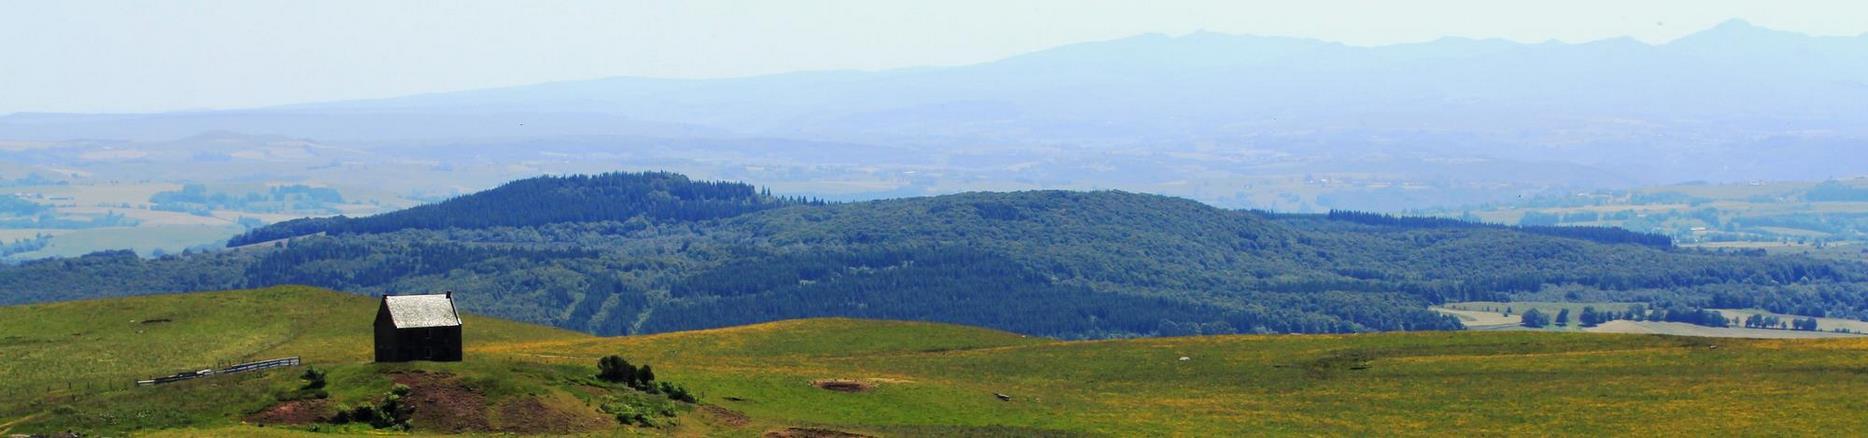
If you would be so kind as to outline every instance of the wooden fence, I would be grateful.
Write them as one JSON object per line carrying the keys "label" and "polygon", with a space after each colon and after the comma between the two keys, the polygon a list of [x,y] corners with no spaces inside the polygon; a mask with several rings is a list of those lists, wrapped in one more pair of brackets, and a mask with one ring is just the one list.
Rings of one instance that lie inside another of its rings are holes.
{"label": "wooden fence", "polygon": [[[111,393],[210,376],[225,375],[229,378],[237,376],[242,379],[259,377],[253,371],[303,365],[298,356],[226,365],[217,364],[204,370],[179,373],[173,375],[141,380],[130,380],[100,376],[96,377],[66,378],[56,382],[25,383],[0,379],[0,411],[12,411],[16,410],[37,411]],[[5,363],[0,361],[0,369],[5,369]]]}
{"label": "wooden fence", "polygon": [[180,373],[176,374],[137,381],[136,385],[147,386],[156,385],[217,375],[228,374],[234,374],[275,368],[297,366],[302,364],[298,356],[291,357],[250,362],[230,365],[217,370],[212,368]]}

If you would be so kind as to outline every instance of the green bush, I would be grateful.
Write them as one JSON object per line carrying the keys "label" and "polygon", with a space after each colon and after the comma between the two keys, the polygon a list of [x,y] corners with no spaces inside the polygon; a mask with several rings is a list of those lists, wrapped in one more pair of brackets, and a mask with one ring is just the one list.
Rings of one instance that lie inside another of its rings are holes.
{"label": "green bush", "polygon": [[299,377],[307,382],[301,387],[304,389],[320,389],[325,387],[327,383],[325,372],[314,367],[307,367],[306,371]]}
{"label": "green bush", "polygon": [[689,391],[680,385],[668,382],[661,382],[659,386],[660,392],[664,394],[671,399],[691,403],[698,403],[697,398]]}
{"label": "green bush", "polygon": [[342,425],[352,421],[352,408],[346,405],[339,404],[335,413],[329,420],[330,423]]}
{"label": "green bush", "polygon": [[612,413],[618,422],[625,425],[634,425],[646,427],[655,427],[655,423],[649,413],[642,409],[627,403],[612,403],[601,406],[604,412]]}
{"label": "green bush", "polygon": [[377,406],[368,404],[352,407],[340,406],[329,422],[335,424],[366,423],[374,428],[408,430],[413,408],[401,402],[411,391],[406,385],[397,384],[392,389]]}
{"label": "green bush", "polygon": [[599,359],[598,367],[599,371],[598,378],[607,382],[633,384],[637,378],[637,368],[618,355],[610,355]]}

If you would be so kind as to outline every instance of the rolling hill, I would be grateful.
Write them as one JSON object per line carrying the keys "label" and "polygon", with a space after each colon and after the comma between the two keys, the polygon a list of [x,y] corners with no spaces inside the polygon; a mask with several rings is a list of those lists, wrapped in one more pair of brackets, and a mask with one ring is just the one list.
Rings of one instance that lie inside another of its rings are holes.
{"label": "rolling hill", "polygon": [[[1868,318],[1868,298],[1858,286],[1868,281],[1868,268],[1847,262],[1679,249],[1660,237],[1604,228],[1524,228],[1341,212],[1328,215],[1292,215],[1221,209],[1179,198],[1121,192],[989,192],[840,204],[785,202],[746,185],[693,182],[670,174],[543,177],[432,205],[368,218],[289,222],[253,232],[268,239],[303,235],[288,243],[145,259],[121,251],[0,267],[0,302],[21,303],[121,295],[302,284],[375,294],[454,289],[466,310],[605,335],[689,330],[812,317],[851,317],[949,322],[1066,339],[1247,333],[1317,333],[1458,329],[1457,320],[1426,309],[1430,305],[1461,301],[1512,300],[1645,302],[1658,311],[1689,315],[1703,308],[1749,308],[1850,319]],[[711,191],[734,195],[696,201],[678,194]]]}
{"label": "rolling hill", "polygon": [[[409,400],[425,400],[436,392],[477,401],[473,409],[425,404],[415,407],[415,434],[446,432],[461,419],[442,415],[482,411],[490,429],[601,435],[748,436],[806,428],[883,436],[1137,436],[1541,434],[1558,436],[1743,434],[1747,435],[1825,434],[1868,427],[1859,395],[1868,385],[1859,358],[1868,347],[1865,339],[1753,340],[1529,332],[1449,332],[1306,336],[1239,335],[1091,341],[1061,341],[945,324],[844,319],[811,319],[656,335],[602,338],[480,317],[467,319],[465,363],[367,364],[370,298],[309,288],[286,287],[0,307],[0,396],[0,433],[79,431],[89,434],[163,436],[328,436],[328,432],[369,433],[369,428],[303,424],[257,423],[299,385],[300,368],[201,379],[156,387],[122,387],[124,380],[215,363],[296,354],[329,373],[329,403],[357,405],[382,397],[396,380],[414,383]],[[676,416],[659,418],[657,427],[619,426],[598,412],[604,401],[637,394],[590,382],[597,357],[612,354],[654,366],[661,379],[683,383],[700,394],[699,405],[671,404]],[[561,429],[514,429],[514,412],[561,420],[547,424]]]}

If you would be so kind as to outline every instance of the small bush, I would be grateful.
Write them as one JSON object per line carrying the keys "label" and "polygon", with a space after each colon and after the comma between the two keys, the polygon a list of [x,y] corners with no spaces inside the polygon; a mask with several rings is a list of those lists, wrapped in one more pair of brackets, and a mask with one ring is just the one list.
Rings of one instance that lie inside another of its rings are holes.
{"label": "small bush", "polygon": [[635,381],[631,383],[633,387],[646,390],[651,392],[654,387],[655,375],[650,365],[644,364],[639,368],[635,374]]}
{"label": "small bush", "polygon": [[336,410],[336,412],[329,420],[331,423],[340,425],[348,423],[352,421],[352,408],[346,405],[339,405]]}
{"label": "small bush", "polygon": [[661,382],[659,385],[660,392],[664,394],[671,399],[691,403],[697,403],[697,398],[689,391],[680,385],[668,382]]}
{"label": "small bush", "polygon": [[637,368],[618,355],[610,355],[599,359],[598,367],[599,371],[598,378],[605,381],[615,383],[633,383],[637,378]]}
{"label": "small bush", "polygon": [[374,424],[378,419],[378,414],[376,406],[362,405],[352,409],[347,417],[347,422],[368,423]]}
{"label": "small bush", "polygon": [[627,403],[611,403],[602,406],[602,410],[613,414],[618,422],[625,425],[633,425],[647,427],[655,427],[655,423],[648,413],[642,409]]}
{"label": "small bush", "polygon": [[363,405],[352,407],[339,406],[336,414],[328,421],[333,424],[366,423],[374,428],[408,430],[413,408],[401,402],[409,393],[410,389],[406,385],[396,384],[378,405]]}
{"label": "small bush", "polygon": [[315,367],[307,367],[306,371],[299,377],[307,382],[301,387],[304,389],[320,389],[325,387],[327,383],[325,372]]}

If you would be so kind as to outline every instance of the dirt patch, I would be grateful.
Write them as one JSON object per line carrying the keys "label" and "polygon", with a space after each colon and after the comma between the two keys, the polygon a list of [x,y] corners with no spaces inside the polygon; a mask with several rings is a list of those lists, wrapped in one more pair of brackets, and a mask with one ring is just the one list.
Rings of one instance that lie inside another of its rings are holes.
{"label": "dirt patch", "polygon": [[872,436],[828,429],[812,428],[795,428],[768,431],[761,435],[762,438],[873,438]]}
{"label": "dirt patch", "polygon": [[732,427],[743,427],[750,423],[750,417],[743,413],[722,407],[713,405],[703,405],[698,409],[707,415],[717,419],[722,424]]}
{"label": "dirt patch", "polygon": [[875,388],[874,384],[857,380],[845,379],[823,379],[812,381],[812,385],[822,389],[839,392],[854,393],[871,391]]}
{"label": "dirt patch", "polygon": [[486,431],[492,430],[486,414],[486,403],[485,396],[462,384],[458,379],[446,374],[419,372],[407,372],[390,375],[393,382],[411,387],[406,401],[413,409],[411,424],[416,430],[454,433]]}
{"label": "dirt patch", "polygon": [[593,411],[581,412],[574,408],[582,408],[582,405],[571,406],[561,403],[554,404],[538,397],[524,397],[502,403],[498,408],[499,425],[496,431],[526,434],[567,434],[600,430],[612,425],[615,420],[597,414]]}
{"label": "dirt patch", "polygon": [[308,424],[322,421],[334,413],[329,400],[317,399],[288,401],[278,404],[247,416],[244,420],[249,423],[269,425],[276,424]]}
{"label": "dirt patch", "polygon": [[167,323],[172,322],[172,319],[166,318],[158,318],[156,319],[152,319],[140,321],[141,324],[156,324]]}

